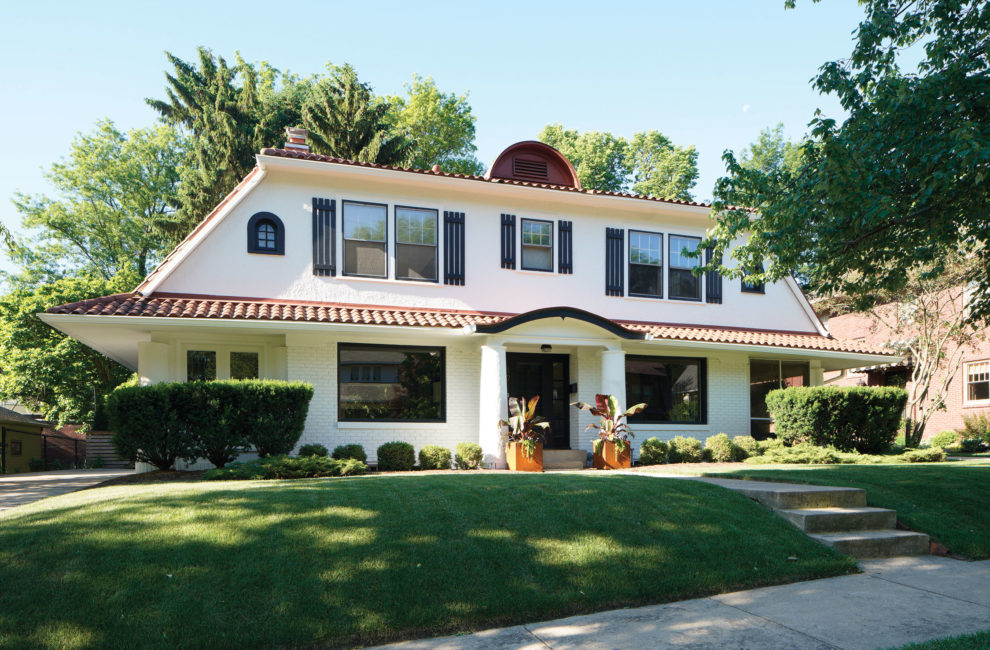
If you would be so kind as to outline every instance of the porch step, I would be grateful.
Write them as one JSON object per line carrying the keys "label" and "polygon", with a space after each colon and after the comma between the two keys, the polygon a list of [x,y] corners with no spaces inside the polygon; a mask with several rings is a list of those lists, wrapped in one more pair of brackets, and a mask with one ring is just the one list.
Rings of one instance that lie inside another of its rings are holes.
{"label": "porch step", "polygon": [[777,513],[809,534],[816,533],[828,533],[848,531],[893,529],[896,524],[896,511],[888,509],[868,507],[852,507],[844,508],[779,509]]}
{"label": "porch step", "polygon": [[544,470],[574,470],[586,468],[587,456],[587,452],[583,450],[559,450],[543,449],[543,466]]}
{"label": "porch step", "polygon": [[893,530],[864,530],[864,531],[811,534],[810,537],[832,548],[838,553],[862,559],[928,554],[930,545],[928,535],[909,531]]}

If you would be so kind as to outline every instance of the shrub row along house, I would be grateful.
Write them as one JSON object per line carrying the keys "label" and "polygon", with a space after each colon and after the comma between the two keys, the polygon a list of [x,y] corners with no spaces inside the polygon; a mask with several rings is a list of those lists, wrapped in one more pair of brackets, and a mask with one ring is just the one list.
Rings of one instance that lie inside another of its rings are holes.
{"label": "shrub row along house", "polygon": [[133,292],[59,306],[41,317],[50,324],[136,371],[144,382],[261,377],[307,381],[315,390],[301,443],[359,443],[371,451],[390,439],[452,447],[463,440],[481,443],[489,464],[505,466],[496,423],[505,416],[508,396],[536,396],[551,425],[546,444],[551,464],[554,451],[574,450],[581,460],[592,445],[585,427],[593,418],[567,404],[602,392],[649,407],[630,421],[640,440],[650,436],[766,435],[770,427],[764,397],[772,388],[822,384],[824,371],[890,362],[891,354],[868,344],[834,340],[792,279],[764,286],[691,273],[700,262],[683,251],[697,249],[709,223],[709,205],[583,189],[568,159],[540,142],[520,142],[502,151],[484,177],[354,162],[309,153],[304,130],[294,130],[284,148],[261,150],[256,167]]}

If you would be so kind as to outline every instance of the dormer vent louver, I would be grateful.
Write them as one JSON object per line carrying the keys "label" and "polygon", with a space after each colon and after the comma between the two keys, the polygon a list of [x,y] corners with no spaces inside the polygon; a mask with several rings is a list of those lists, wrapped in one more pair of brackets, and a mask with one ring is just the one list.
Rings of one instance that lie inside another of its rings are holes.
{"label": "dormer vent louver", "polygon": [[548,166],[547,161],[525,159],[523,158],[513,158],[513,176],[524,180],[541,181],[549,181]]}

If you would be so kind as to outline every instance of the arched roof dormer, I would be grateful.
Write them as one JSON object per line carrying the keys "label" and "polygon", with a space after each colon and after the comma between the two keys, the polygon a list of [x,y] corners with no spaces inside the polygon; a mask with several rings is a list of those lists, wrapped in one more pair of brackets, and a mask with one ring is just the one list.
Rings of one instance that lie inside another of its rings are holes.
{"label": "arched roof dormer", "polygon": [[582,189],[575,170],[568,159],[556,149],[544,143],[536,141],[522,141],[509,146],[497,157],[485,175],[488,180],[496,178],[529,182],[544,183]]}

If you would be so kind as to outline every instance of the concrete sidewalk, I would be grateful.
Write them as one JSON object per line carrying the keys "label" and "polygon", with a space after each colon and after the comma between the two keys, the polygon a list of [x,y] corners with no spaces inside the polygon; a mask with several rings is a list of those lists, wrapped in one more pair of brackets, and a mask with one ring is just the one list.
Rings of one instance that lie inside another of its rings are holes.
{"label": "concrete sidewalk", "polygon": [[29,503],[44,498],[75,491],[98,484],[109,479],[133,473],[133,469],[120,470],[110,469],[87,469],[83,470],[67,470],[7,475],[0,475],[0,511]]}
{"label": "concrete sidewalk", "polygon": [[864,574],[838,577],[758,589],[648,607],[619,610],[450,637],[405,642],[386,647],[462,649],[487,648],[765,648],[864,649],[885,648],[990,629],[990,561],[964,562],[939,557],[917,556],[860,562]]}

